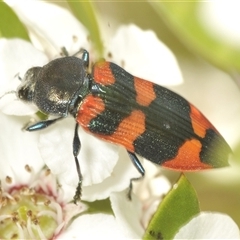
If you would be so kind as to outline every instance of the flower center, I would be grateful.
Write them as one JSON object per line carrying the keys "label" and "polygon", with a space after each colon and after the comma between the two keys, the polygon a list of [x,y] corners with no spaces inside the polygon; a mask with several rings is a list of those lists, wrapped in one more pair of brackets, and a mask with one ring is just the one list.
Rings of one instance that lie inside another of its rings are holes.
{"label": "flower center", "polygon": [[[53,196],[43,190],[43,188],[35,187],[37,188],[32,188],[25,186],[20,186],[16,187],[12,187],[8,192],[3,190],[1,187],[0,192],[0,239],[51,239],[55,236],[60,232],[64,225],[62,207],[56,200]],[[6,177],[6,183],[10,181],[9,177]]]}

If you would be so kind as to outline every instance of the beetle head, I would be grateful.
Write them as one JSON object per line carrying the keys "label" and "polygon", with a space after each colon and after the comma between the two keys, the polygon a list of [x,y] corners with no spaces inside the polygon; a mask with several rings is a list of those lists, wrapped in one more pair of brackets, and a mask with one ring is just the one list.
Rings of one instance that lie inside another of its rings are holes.
{"label": "beetle head", "polygon": [[38,73],[40,72],[41,68],[42,67],[34,67],[32,68],[31,68],[25,73],[24,78],[23,78],[21,83],[18,87],[16,93],[17,93],[17,97],[21,100],[29,102],[33,102],[35,86],[36,84]]}

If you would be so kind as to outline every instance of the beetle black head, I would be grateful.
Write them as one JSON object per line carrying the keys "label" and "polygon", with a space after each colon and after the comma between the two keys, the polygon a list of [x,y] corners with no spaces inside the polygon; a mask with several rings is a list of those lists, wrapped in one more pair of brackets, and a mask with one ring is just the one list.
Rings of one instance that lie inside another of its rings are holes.
{"label": "beetle black head", "polygon": [[30,102],[34,103],[39,109],[41,111],[46,114],[58,115],[63,117],[68,115],[69,111],[75,106],[75,103],[79,97],[85,95],[88,90],[88,76],[86,68],[86,64],[84,60],[76,57],[65,57],[63,58],[56,59],[41,67],[35,67],[28,70],[25,75],[20,86],[18,87],[17,92],[19,99]]}
{"label": "beetle black head", "polygon": [[39,72],[41,69],[41,67],[32,67],[34,68],[30,68],[26,73],[21,83],[17,89],[17,97],[21,100],[29,102],[32,102],[33,100],[35,85],[37,80],[37,76]]}

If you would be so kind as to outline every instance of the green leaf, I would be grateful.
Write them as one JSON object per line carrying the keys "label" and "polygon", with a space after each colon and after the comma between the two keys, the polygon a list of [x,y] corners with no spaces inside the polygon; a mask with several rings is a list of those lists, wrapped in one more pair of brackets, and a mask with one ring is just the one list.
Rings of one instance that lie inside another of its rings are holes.
{"label": "green leaf", "polygon": [[172,31],[185,45],[189,49],[193,52],[203,57],[218,67],[228,72],[240,70],[240,48],[237,48],[225,42],[221,41],[221,39],[213,35],[209,34],[199,20],[197,14],[199,5],[202,2],[194,0],[189,2],[175,1],[149,1],[156,11],[165,22]]}
{"label": "green leaf", "polygon": [[67,2],[71,9],[74,14],[83,25],[87,28],[90,33],[90,39],[93,43],[100,56],[102,56],[103,52],[103,44],[101,38],[99,29],[96,17],[94,12],[95,12],[92,2],[88,0],[82,1],[74,1],[68,0]]}
{"label": "green leaf", "polygon": [[0,0],[0,37],[9,38],[20,38],[25,40],[30,41],[27,30],[26,29],[12,9],[4,2],[3,2]]}
{"label": "green leaf", "polygon": [[88,213],[92,213],[90,214],[99,213],[104,213],[113,215],[113,210],[112,212],[111,204],[109,198],[102,200],[97,200],[93,202],[81,201],[88,206],[87,214]]}
{"label": "green leaf", "polygon": [[156,212],[152,218],[147,229],[143,239],[172,239],[181,227],[191,220],[191,218],[200,212],[199,204],[198,199],[196,193],[194,189],[184,175],[182,174],[180,178],[163,200],[160,204]]}
{"label": "green leaf", "polygon": [[36,113],[37,117],[41,120],[47,120],[48,119],[48,115],[45,114],[40,111],[39,111],[37,112]]}

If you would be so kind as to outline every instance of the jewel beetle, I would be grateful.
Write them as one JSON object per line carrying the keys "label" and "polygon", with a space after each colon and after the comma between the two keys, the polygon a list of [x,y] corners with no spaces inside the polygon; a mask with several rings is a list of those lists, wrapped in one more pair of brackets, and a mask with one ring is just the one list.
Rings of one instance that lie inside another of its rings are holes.
{"label": "jewel beetle", "polygon": [[[192,171],[223,167],[228,165],[228,157],[231,152],[230,147],[216,129],[199,110],[181,96],[166,88],[132,75],[116,64],[102,60],[94,64],[91,74],[87,71],[89,64],[89,54],[86,50],[82,50],[82,57],[67,56],[56,59],[41,67],[33,67],[27,71],[17,91],[17,95],[20,100],[30,102],[36,105],[40,111],[48,115],[54,115],[55,118],[38,122],[25,129],[29,131],[41,130],[64,118],[70,114],[75,118],[76,122],[73,144],[73,151],[79,178],[79,182],[74,199],[75,203],[80,199],[81,193],[82,176],[77,156],[80,150],[81,143],[78,134],[79,125],[87,132],[99,138],[125,147],[131,160],[143,178],[145,171],[137,156],[141,156],[158,165],[178,171]],[[132,181],[140,178],[135,178],[130,180],[130,189],[132,188]]]}

